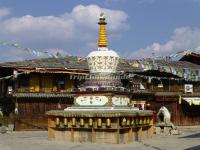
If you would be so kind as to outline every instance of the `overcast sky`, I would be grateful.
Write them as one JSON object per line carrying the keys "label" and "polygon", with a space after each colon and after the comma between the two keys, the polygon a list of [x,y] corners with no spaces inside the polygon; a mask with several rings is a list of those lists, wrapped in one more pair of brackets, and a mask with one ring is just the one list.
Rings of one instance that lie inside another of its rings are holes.
{"label": "overcast sky", "polygon": [[[6,41],[16,43],[20,43],[21,46],[34,49],[40,51],[48,51],[52,53],[59,51],[64,55],[71,55],[86,56],[91,51],[97,49],[97,43],[98,27],[97,23],[100,12],[104,12],[107,18],[107,31],[109,44],[109,48],[118,52],[120,56],[126,58],[149,57],[153,52],[157,55],[168,55],[173,52],[195,47],[200,45],[200,0],[39,0],[0,0],[0,41]],[[16,49],[12,47],[7,47],[0,45],[0,62],[5,61],[11,61],[35,58],[37,57],[21,49]]]}

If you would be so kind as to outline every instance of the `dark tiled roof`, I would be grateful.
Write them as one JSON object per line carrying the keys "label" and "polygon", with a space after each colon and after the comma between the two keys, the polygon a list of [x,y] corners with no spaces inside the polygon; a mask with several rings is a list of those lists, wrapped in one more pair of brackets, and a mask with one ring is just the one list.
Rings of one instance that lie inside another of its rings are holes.
{"label": "dark tiled roof", "polygon": [[200,65],[200,54],[198,53],[193,53],[185,55],[179,60],[181,61],[185,61],[192,62],[192,63]]}
{"label": "dark tiled roof", "polygon": [[159,76],[158,73],[161,73],[163,77],[164,76],[168,76],[170,77],[172,75],[177,76],[181,78],[183,78],[187,80],[200,81],[200,65],[194,64],[190,62],[183,61],[179,61],[163,60],[165,59],[159,60],[146,59],[142,60],[129,60],[129,64],[133,66],[134,67],[142,68],[144,72],[139,72],[142,73],[146,73],[151,76]]}
{"label": "dark tiled roof", "polygon": [[[155,60],[154,63],[161,66],[170,66],[176,68],[187,68],[196,69],[200,69],[200,66],[196,64],[190,62],[184,61],[171,61],[159,60]],[[150,60],[146,59],[148,60],[129,60],[129,64],[134,64],[136,62],[144,64],[152,64],[153,62],[154,61]]]}
{"label": "dark tiled roof", "polygon": [[1,63],[0,66],[5,67],[18,68],[22,67],[23,68],[66,68],[75,69],[73,68],[80,69],[88,69],[87,64],[85,60],[81,60],[80,62],[73,62],[73,59],[75,59],[75,57],[65,57],[63,58],[46,58],[40,59],[26,60],[22,61],[10,62]]}
{"label": "dark tiled roof", "polygon": [[[60,58],[46,58],[40,59],[26,60],[22,61],[10,62],[0,63],[0,67],[15,68],[28,68],[32,69],[39,68],[58,69],[71,69],[84,70],[88,70],[88,66],[86,60],[83,58],[71,56],[66,56],[68,57]],[[123,60],[119,63],[118,67],[118,71],[132,72],[133,71],[143,71],[139,68],[135,68],[130,65],[127,61]]]}
{"label": "dark tiled roof", "polygon": [[[72,69],[83,71],[88,71],[88,66],[86,60],[86,59],[80,57],[72,56],[66,56],[68,57],[58,58],[46,58],[40,59],[26,60],[22,61],[10,62],[0,63],[0,67],[11,68],[22,68],[33,69],[33,70],[37,68],[46,69],[50,69],[69,70],[74,70]],[[129,60],[121,59],[119,64],[118,67],[118,71],[133,72],[142,72],[146,71],[146,70],[141,64],[150,64],[151,67],[152,61],[153,60],[148,59],[142,60]],[[154,63],[158,66],[169,66],[174,68],[178,68],[187,69],[185,68],[194,69],[200,69],[200,66],[196,64],[191,63],[186,61],[171,61],[159,60],[155,60]],[[136,63],[141,65],[138,66],[133,65]],[[151,70],[153,68],[149,69]]]}

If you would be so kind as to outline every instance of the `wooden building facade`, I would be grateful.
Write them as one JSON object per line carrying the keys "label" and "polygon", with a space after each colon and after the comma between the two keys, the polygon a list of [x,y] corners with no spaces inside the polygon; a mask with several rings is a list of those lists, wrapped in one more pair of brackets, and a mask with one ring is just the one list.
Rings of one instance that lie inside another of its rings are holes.
{"label": "wooden building facade", "polygon": [[147,109],[153,110],[156,114],[160,108],[164,106],[170,111],[171,115],[172,122],[176,125],[200,125],[200,66],[195,63],[197,58],[195,54],[195,58],[186,61],[180,60],[182,61],[170,61],[160,60],[156,61],[152,64],[146,60],[142,62],[136,63],[136,61],[131,62],[132,66],[138,67],[142,64],[144,71],[142,72],[135,73],[135,77],[133,77],[132,82],[134,83],[137,77],[137,83],[144,85],[143,90],[137,90],[133,92],[133,102],[136,104],[140,103],[141,104],[145,104]]}
{"label": "wooden building facade", "polygon": [[7,85],[2,89],[7,89],[1,99],[4,115],[8,115],[11,113],[15,114],[15,125],[16,129],[35,129],[47,129],[47,119],[44,112],[54,109],[63,109],[73,104],[73,94],[70,93],[74,85],[75,85],[74,80],[69,80],[69,74],[65,74],[43,73],[37,72],[39,73],[34,73],[22,74],[16,79],[11,78]]}
{"label": "wooden building facade", "polygon": [[[26,61],[19,62],[19,64],[15,63],[3,63],[0,69],[1,70],[0,91],[0,100],[1,106],[4,116],[7,116],[8,120],[7,123],[15,123],[15,130],[47,130],[47,116],[45,115],[46,111],[58,109],[63,109],[73,104],[73,94],[71,94],[71,90],[79,84],[76,79],[70,79],[70,75],[86,75],[88,71],[83,69],[75,70],[72,68],[67,69],[63,67],[61,69],[62,63],[58,62],[56,66],[56,59],[51,61],[55,61],[54,65],[55,67],[51,67],[47,66],[52,63],[48,59],[44,59],[47,61],[39,60],[41,61],[36,60]],[[12,117],[10,118],[10,116],[14,116],[14,120]],[[37,67],[41,65],[41,68]]]}

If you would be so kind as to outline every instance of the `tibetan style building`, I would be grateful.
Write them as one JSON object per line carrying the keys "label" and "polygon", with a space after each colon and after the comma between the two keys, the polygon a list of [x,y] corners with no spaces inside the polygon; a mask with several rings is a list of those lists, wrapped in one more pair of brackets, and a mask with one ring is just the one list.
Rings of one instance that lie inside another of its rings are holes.
{"label": "tibetan style building", "polygon": [[[4,115],[8,116],[11,113],[17,112],[15,120],[15,127],[17,130],[32,129],[47,129],[47,120],[45,112],[54,109],[63,109],[73,104],[73,99],[74,95],[71,93],[72,89],[79,86],[85,80],[79,80],[80,78],[69,78],[73,75],[85,76],[89,73],[88,66],[85,59],[77,57],[66,57],[64,58],[52,58],[29,60],[17,62],[8,62],[0,64],[0,74],[1,78],[0,83],[0,102]],[[135,60],[120,60],[117,70],[124,75],[129,76],[129,78],[122,78],[122,83],[132,91],[131,103],[141,108],[154,110],[156,113],[161,106],[166,106],[172,114],[172,122],[176,125],[199,125],[200,121],[200,108],[199,104],[200,90],[199,72],[200,66],[191,62],[185,61],[179,61],[171,62],[173,61],[155,60],[157,69],[152,69],[149,64],[145,65],[146,62]],[[18,76],[12,74],[17,71]],[[169,70],[174,67],[174,74],[173,69]]]}
{"label": "tibetan style building", "polygon": [[[0,102],[3,112],[5,116],[9,116],[11,114],[15,114],[15,130],[40,129],[47,129],[47,117],[44,112],[54,109],[63,109],[73,104],[74,94],[71,93],[72,90],[77,87],[85,81],[83,77],[89,73],[88,66],[85,59],[80,58],[76,57],[66,57],[64,58],[53,58],[41,59],[29,60],[17,62],[8,62],[0,64]],[[127,62],[121,62],[118,66],[118,71],[133,72],[138,71],[141,69],[131,67]],[[16,73],[19,75],[12,75]]]}
{"label": "tibetan style building", "polygon": [[[50,110],[62,110],[73,105],[74,93],[74,89],[80,88],[84,83],[86,87],[96,82],[85,81],[82,77],[87,76],[91,71],[91,67],[89,63],[89,68],[85,58],[69,56],[61,58],[49,58],[29,60],[14,62],[6,62],[0,64],[0,106],[5,116],[15,116],[10,122],[15,123],[15,130],[30,130],[37,129],[47,130],[47,117],[45,113]],[[200,125],[200,75],[199,54],[190,54],[185,56],[178,61],[145,59],[141,60],[131,60],[119,59],[119,63],[116,67],[118,73],[122,76],[121,81],[116,81],[116,84],[125,87],[126,90],[130,92],[130,104],[141,109],[148,110],[153,110],[156,114],[161,107],[164,106],[171,112],[172,122],[176,125]],[[103,41],[104,47],[107,46],[107,41]],[[98,44],[102,46],[101,39]]]}

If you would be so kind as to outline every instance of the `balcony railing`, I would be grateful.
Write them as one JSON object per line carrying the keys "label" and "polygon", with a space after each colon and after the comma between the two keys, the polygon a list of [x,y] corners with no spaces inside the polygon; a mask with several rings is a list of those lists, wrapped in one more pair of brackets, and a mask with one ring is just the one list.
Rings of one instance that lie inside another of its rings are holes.
{"label": "balcony railing", "polygon": [[[182,86],[167,86],[163,85],[163,87],[153,86],[152,85],[148,86],[148,87],[144,85],[144,88],[146,89],[132,89],[130,90],[125,88],[123,89],[115,87],[114,89],[100,88],[98,90],[96,89],[92,89],[92,91],[123,91],[136,93],[139,92],[153,92],[151,93],[158,92],[172,92],[183,93],[184,95],[184,87]],[[20,93],[65,93],[75,91],[78,89],[74,90],[73,88],[63,89],[58,89],[57,87],[49,88],[36,88],[26,87],[23,87],[16,89],[15,92]],[[200,87],[193,86],[193,93],[200,93]],[[83,90],[80,88],[79,87],[79,91],[88,91],[91,89],[87,89]]]}
{"label": "balcony railing", "polygon": [[24,88],[19,88],[15,90],[17,93],[58,93],[56,92],[62,93],[71,92],[71,91],[70,87],[69,89],[65,89],[51,88],[38,88],[40,89],[36,88],[38,89],[33,88],[29,88],[25,87],[26,88],[22,87]]}

